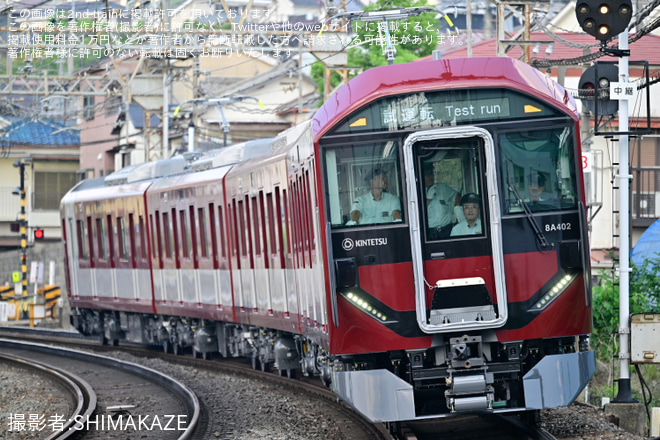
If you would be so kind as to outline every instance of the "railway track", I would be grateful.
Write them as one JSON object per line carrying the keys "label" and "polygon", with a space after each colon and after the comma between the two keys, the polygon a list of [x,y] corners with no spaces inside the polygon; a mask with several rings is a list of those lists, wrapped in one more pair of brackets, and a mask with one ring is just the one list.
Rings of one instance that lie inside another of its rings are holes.
{"label": "railway track", "polygon": [[68,400],[73,410],[63,415],[63,420],[61,425],[61,429],[55,431],[47,438],[50,440],[61,440],[73,438],[78,434],[76,431],[76,420],[89,420],[96,409],[97,401],[97,397],[95,391],[89,383],[78,376],[65,370],[56,368],[33,360],[26,359],[22,357],[5,354],[0,354],[0,363],[14,367],[21,370],[29,370],[51,382],[55,382],[57,387],[63,394],[68,395]]}
{"label": "railway track", "polygon": [[[90,439],[110,439],[129,432],[139,432],[140,439],[185,440],[194,438],[200,418],[200,406],[197,397],[187,386],[152,369],[94,354],[58,347],[6,339],[0,339],[0,351],[8,358],[19,359],[19,364],[32,369],[41,367],[42,374],[61,375],[57,379],[75,400],[76,411],[69,414],[35,414],[36,418],[64,421],[64,425],[50,424],[54,431],[49,439],[79,438]],[[21,414],[27,420],[26,414]]]}
{"label": "railway track", "polygon": [[[118,351],[145,359],[162,359],[190,370],[228,373],[269,383],[300,393],[313,396],[335,406],[338,412],[332,418],[340,427],[343,437],[350,440],[377,439],[393,439],[385,425],[376,425],[369,423],[345,405],[337,402],[337,397],[320,383],[318,378],[301,378],[293,380],[271,373],[253,369],[249,361],[241,359],[224,359],[216,358],[204,360],[195,358],[189,353],[182,355],[166,354],[159,348],[142,346],[131,344],[123,344],[119,347],[104,346],[97,340],[81,337],[75,333],[51,331],[43,331],[14,328],[10,329],[0,328],[0,335],[43,341],[91,350],[95,352],[107,354]],[[458,440],[479,438],[485,440],[520,439],[528,440],[551,440],[555,437],[533,425],[529,425],[515,417],[461,416],[399,425],[397,438],[409,440],[444,439]]]}
{"label": "railway track", "polygon": [[[166,354],[159,347],[147,347],[127,343],[117,347],[100,344],[99,340],[82,337],[76,333],[49,330],[43,331],[13,327],[11,328],[0,328],[0,337],[11,337],[17,339],[35,341],[44,341],[62,346],[90,350],[100,354],[111,355],[116,351],[144,359],[164,360],[190,371],[203,371],[230,374],[270,384],[276,387],[322,400],[325,404],[334,408],[332,419],[341,431],[342,437],[348,440],[362,440],[371,439],[376,440],[393,439],[384,426],[370,424],[346,405],[337,401],[336,395],[321,385],[320,380],[316,378],[300,378],[300,380],[293,380],[270,373],[252,369],[251,363],[243,359],[210,359],[206,360],[194,358],[189,352],[184,355]],[[195,437],[200,439],[213,438],[215,433],[210,428],[205,431],[206,426],[200,426]],[[208,414],[204,414],[201,425],[209,425]]]}

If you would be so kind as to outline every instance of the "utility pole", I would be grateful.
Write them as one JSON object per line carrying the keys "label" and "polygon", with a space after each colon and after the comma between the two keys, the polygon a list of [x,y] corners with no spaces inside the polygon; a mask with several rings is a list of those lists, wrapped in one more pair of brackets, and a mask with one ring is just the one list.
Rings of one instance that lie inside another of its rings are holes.
{"label": "utility pole", "polygon": [[[197,99],[199,94],[199,78],[202,74],[201,69],[201,63],[198,55],[194,55],[193,70],[192,74],[193,84],[192,96],[193,100]],[[188,134],[189,138],[188,143],[188,151],[197,151],[197,141],[195,135],[195,124],[197,120],[197,106],[193,106],[192,113],[191,121],[188,128]]]}

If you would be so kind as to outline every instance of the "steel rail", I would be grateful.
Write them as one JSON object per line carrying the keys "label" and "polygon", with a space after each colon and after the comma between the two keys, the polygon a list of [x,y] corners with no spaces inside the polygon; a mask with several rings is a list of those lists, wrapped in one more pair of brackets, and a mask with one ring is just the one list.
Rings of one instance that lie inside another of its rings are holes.
{"label": "steel rail", "polygon": [[[38,352],[68,357],[87,362],[92,362],[104,365],[105,367],[119,369],[142,377],[174,392],[177,396],[186,406],[190,416],[190,421],[187,426],[177,440],[188,440],[193,438],[200,420],[201,409],[199,400],[191,389],[177,380],[153,369],[132,363],[113,359],[105,356],[57,347],[34,343],[18,342],[0,338],[0,346],[22,349],[28,349],[32,352]],[[48,437],[50,438],[62,439],[68,437]],[[96,400],[93,407],[95,410]]]}

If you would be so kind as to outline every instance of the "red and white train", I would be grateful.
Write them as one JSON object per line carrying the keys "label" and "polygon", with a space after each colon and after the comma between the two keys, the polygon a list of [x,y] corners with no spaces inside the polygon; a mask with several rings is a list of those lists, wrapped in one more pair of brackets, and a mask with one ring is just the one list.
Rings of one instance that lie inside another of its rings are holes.
{"label": "red and white train", "polygon": [[307,121],[272,139],[254,141],[203,154],[192,154],[130,167],[106,177],[82,181],[63,198],[61,208],[73,325],[82,333],[107,340],[156,343],[176,352],[190,346],[194,354],[252,357],[254,368],[275,368],[282,374],[319,375],[339,396],[371,421],[393,422],[445,416],[464,411],[506,412],[535,410],[571,404],[595,371],[595,356],[587,345],[592,323],[589,258],[577,110],[572,97],[548,77],[521,62],[506,58],[476,58],[419,62],[375,68],[362,73],[337,92]]}

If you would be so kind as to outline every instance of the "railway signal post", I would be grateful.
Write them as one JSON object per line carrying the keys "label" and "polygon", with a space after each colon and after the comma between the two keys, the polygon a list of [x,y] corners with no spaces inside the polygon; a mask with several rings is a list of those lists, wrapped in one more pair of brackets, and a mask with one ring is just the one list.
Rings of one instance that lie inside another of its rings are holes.
{"label": "railway signal post", "polygon": [[[630,379],[629,318],[630,311],[629,284],[631,269],[630,265],[629,202],[629,189],[632,176],[629,171],[628,100],[621,99],[618,107],[619,128],[617,133],[619,137],[619,168],[617,178],[619,182],[619,244],[619,337],[620,343],[618,393],[614,403],[638,403],[632,395]],[[615,1],[611,0],[578,0],[575,8],[577,20],[584,31],[601,41],[600,51],[619,57],[618,72],[619,85],[628,82],[629,67],[628,26],[632,17],[632,4],[630,0]],[[596,118],[594,131],[598,134],[598,111],[605,108],[606,103],[599,102],[598,83],[600,75],[594,75],[595,94],[594,99],[594,107]],[[619,41],[618,48],[607,47],[607,42],[618,35]],[[612,81],[607,81],[611,91],[613,85]],[[580,80],[580,88],[586,81]],[[608,98],[613,95],[610,90]]]}
{"label": "railway signal post", "polygon": [[22,275],[21,283],[23,296],[27,296],[27,258],[26,254],[27,246],[27,227],[28,227],[26,215],[26,199],[25,176],[25,167],[27,160],[23,160],[17,159],[13,164],[14,167],[19,169],[20,179],[20,184],[18,188],[20,199],[21,209],[19,226],[20,224],[21,242],[21,262],[20,264]]}

